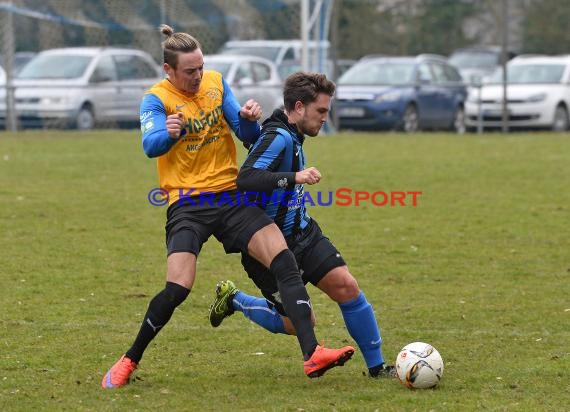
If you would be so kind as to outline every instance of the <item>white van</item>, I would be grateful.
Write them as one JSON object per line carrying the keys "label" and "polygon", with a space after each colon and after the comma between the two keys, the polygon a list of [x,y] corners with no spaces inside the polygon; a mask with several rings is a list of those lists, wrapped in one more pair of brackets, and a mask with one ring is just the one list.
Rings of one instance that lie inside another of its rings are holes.
{"label": "white van", "polygon": [[[286,60],[294,60],[301,61],[303,44],[302,40],[295,39],[289,40],[234,40],[226,42],[219,51],[220,54],[225,54],[256,55],[271,60],[279,65]],[[327,40],[321,41],[307,41],[309,55],[308,60],[311,67],[315,66],[319,62],[325,62],[328,57],[328,52],[330,44]]]}

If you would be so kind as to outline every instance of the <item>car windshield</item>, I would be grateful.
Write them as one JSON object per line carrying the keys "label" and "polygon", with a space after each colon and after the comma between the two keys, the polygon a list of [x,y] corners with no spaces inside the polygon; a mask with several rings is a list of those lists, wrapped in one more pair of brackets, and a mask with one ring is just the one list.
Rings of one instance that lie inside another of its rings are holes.
{"label": "car windshield", "polygon": [[[523,65],[509,65],[507,71],[507,80],[509,84],[557,84],[561,82],[562,77],[565,67],[563,64],[527,64]],[[491,77],[488,82],[498,84],[503,82],[502,70],[497,70]]]}
{"label": "car windshield", "polygon": [[250,47],[244,46],[239,47],[223,47],[220,51],[221,54],[244,55],[254,55],[259,57],[263,57],[270,60],[275,62],[281,49],[280,47],[273,47],[269,46],[265,47],[260,47],[254,46]]}
{"label": "car windshield", "polygon": [[296,62],[282,62],[278,67],[278,71],[281,78],[284,79],[288,77],[290,75],[296,72],[301,70],[301,64]]}
{"label": "car windshield", "polygon": [[498,53],[482,51],[473,51],[469,52],[462,52],[454,53],[449,59],[449,63],[461,69],[470,68],[476,68],[493,67],[499,65],[499,59],[500,55]]}
{"label": "car windshield", "polygon": [[412,62],[408,63],[392,63],[384,61],[377,61],[373,62],[364,62],[354,65],[339,78],[338,85],[395,85],[408,84],[413,82],[414,65]]}
{"label": "car windshield", "polygon": [[46,55],[39,55],[28,63],[17,76],[20,79],[71,79],[78,78],[82,76],[93,57],[84,55],[70,55],[48,54]]}
{"label": "car windshield", "polygon": [[230,70],[231,64],[230,62],[215,61],[211,61],[205,60],[205,64],[204,65],[206,70],[212,70],[220,72],[224,78],[227,78],[229,70]]}

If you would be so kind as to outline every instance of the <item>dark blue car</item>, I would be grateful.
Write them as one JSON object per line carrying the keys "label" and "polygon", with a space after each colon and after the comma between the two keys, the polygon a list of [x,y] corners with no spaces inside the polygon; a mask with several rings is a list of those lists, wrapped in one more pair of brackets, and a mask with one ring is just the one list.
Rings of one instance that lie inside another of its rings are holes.
{"label": "dark blue car", "polygon": [[413,132],[421,130],[453,130],[460,133],[465,131],[464,103],[467,95],[467,90],[458,71],[441,56],[424,54],[414,57],[364,57],[340,77],[337,83],[337,91],[333,109],[340,129],[365,130],[402,130],[406,132]]}

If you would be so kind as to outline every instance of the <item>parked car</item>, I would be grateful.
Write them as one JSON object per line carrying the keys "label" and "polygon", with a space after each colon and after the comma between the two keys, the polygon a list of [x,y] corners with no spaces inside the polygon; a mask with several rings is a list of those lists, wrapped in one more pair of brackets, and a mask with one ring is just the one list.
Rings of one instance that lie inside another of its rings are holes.
{"label": "parked car", "polygon": [[459,132],[464,132],[464,104],[467,93],[466,87],[456,69],[447,63],[445,57],[423,54],[415,57],[369,57],[361,59],[338,79],[333,117],[338,118],[338,129],[371,130],[398,129],[408,132],[427,129],[450,129]]}
{"label": "parked car", "polygon": [[[253,55],[266,58],[272,61],[279,66],[283,61],[290,60],[295,60],[300,61],[302,56],[303,42],[298,39],[290,39],[288,40],[234,40],[226,42],[218,52],[220,54],[245,55]],[[308,41],[306,45],[308,50],[309,60],[314,60],[318,58],[326,59],[330,43],[325,40],[321,41]]]}
{"label": "parked car", "polygon": [[[449,57],[449,63],[457,68],[465,82],[469,84],[481,82],[498,68],[502,66],[502,48],[499,46],[475,46],[455,50]],[[509,50],[506,57],[507,61],[515,57],[517,54],[514,50]]]}
{"label": "parked car", "polygon": [[204,68],[219,71],[230,86],[238,101],[243,104],[250,98],[256,100],[261,106],[263,111],[262,120],[269,116],[275,108],[283,107],[282,86],[282,80],[278,73],[276,65],[271,61],[261,57],[246,55],[204,55]]}
{"label": "parked car", "polygon": [[[340,59],[336,61],[336,75],[332,74],[335,72],[335,62],[331,60],[327,60],[324,69],[319,68],[309,67],[309,71],[312,71],[324,73],[330,79],[334,80],[338,78],[351,67],[357,61],[348,59]],[[283,80],[293,73],[302,70],[302,63],[298,60],[285,60],[278,66],[278,70],[281,77]]]}
{"label": "parked car", "polygon": [[[568,56],[521,56],[510,61],[507,65],[507,103],[509,128],[544,128],[556,131],[565,131],[569,129],[570,88],[570,55]],[[477,128],[480,109],[483,128],[502,128],[503,92],[503,75],[502,70],[497,70],[491,78],[478,89],[471,89],[466,105],[466,125],[470,128]]]}
{"label": "parked car", "polygon": [[[126,122],[134,123],[139,121],[139,107],[142,96],[149,87],[163,78],[162,70],[148,53],[135,49],[107,47],[80,47],[47,50],[39,53],[23,67],[14,80],[15,108],[21,127],[38,127],[63,126],[86,130],[107,122],[114,124]],[[0,93],[0,123],[4,126],[6,118],[6,108],[5,93]]]}

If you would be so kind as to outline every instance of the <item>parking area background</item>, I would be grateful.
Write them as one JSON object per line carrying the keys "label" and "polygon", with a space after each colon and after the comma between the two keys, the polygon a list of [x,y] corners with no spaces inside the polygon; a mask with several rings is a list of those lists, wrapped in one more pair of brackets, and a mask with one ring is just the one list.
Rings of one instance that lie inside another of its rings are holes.
{"label": "parking area background", "polygon": [[199,39],[206,54],[214,54],[228,40],[273,39],[300,39],[305,32],[308,40],[329,40],[328,55],[309,61],[308,69],[322,72],[327,60],[349,59],[357,60],[366,55],[413,55],[432,53],[448,56],[456,49],[474,45],[503,45],[520,53],[569,54],[570,35],[565,24],[570,18],[570,8],[564,0],[468,0],[464,1],[448,0],[145,0],[135,4],[127,0],[12,0],[0,3],[3,66],[13,67],[14,53],[33,52],[62,47],[83,46],[123,46],[146,50],[160,65],[162,36],[158,29],[160,23],[167,23],[176,30],[191,33]]}
{"label": "parking area background", "polygon": [[570,14],[570,8],[564,0],[504,0],[500,1],[482,0],[463,1],[447,0],[204,0],[148,0],[134,4],[127,0],[14,0],[0,4],[2,23],[3,48],[12,41],[15,51],[36,51],[59,47],[102,45],[117,45],[141,48],[150,52],[159,60],[161,36],[157,27],[162,23],[170,24],[175,30],[189,32],[200,39],[206,54],[215,53],[226,41],[240,39],[285,39],[300,38],[303,3],[308,8],[311,28],[310,36],[314,38],[329,38],[333,46],[332,50],[339,58],[356,59],[371,53],[398,55],[429,53],[448,55],[456,48],[476,44],[500,44],[503,39],[502,27],[506,27],[510,46],[526,53],[566,53],[570,44],[564,22],[569,20],[563,17]]}

